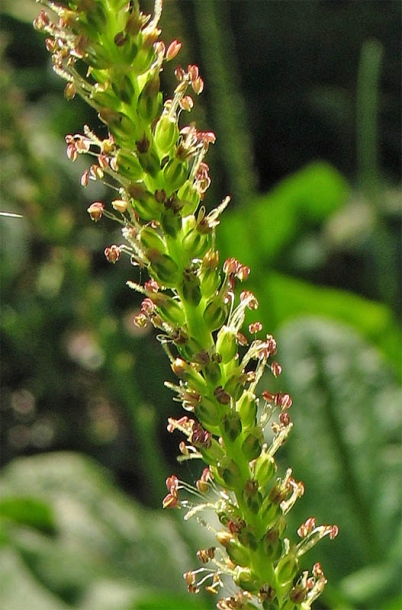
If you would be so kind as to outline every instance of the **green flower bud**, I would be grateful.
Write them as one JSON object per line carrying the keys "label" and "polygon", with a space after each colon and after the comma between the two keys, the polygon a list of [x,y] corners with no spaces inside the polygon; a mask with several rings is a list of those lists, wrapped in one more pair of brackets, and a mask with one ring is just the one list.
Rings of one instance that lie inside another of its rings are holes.
{"label": "green flower bud", "polygon": [[160,113],[162,104],[162,95],[159,90],[160,86],[160,78],[157,76],[150,79],[145,85],[138,98],[137,105],[137,111],[140,117],[148,124],[152,122]]}
{"label": "green flower bud", "polygon": [[182,219],[181,214],[177,213],[172,210],[165,210],[161,217],[161,222],[163,229],[165,233],[172,237],[176,237],[177,233],[181,230],[182,224]]}
{"label": "green flower bud", "polygon": [[145,255],[150,263],[149,272],[152,277],[157,280],[160,285],[172,288],[176,286],[179,280],[179,270],[176,263],[169,255],[160,253],[157,249],[150,249],[145,251]]}
{"label": "green flower bud", "polygon": [[183,292],[183,296],[184,300],[194,306],[198,305],[201,299],[201,293],[199,281],[197,277],[195,281],[184,281],[182,287]]}
{"label": "green flower bud", "polygon": [[256,459],[261,453],[263,441],[263,433],[260,427],[255,427],[248,433],[245,439],[242,444],[242,451],[245,458],[249,461]]}
{"label": "green flower bud", "polygon": [[204,312],[203,316],[204,320],[208,326],[210,331],[216,330],[222,326],[226,320],[227,316],[227,306],[218,299],[213,299],[207,306]]}
{"label": "green flower bud", "polygon": [[207,379],[211,385],[216,386],[220,384],[222,372],[221,374],[221,368],[218,362],[211,361],[203,367],[204,374]]}
{"label": "green flower bud", "polygon": [[190,181],[186,181],[178,190],[178,197],[184,202],[183,209],[183,215],[185,216],[193,214],[197,209],[200,202],[200,196],[198,192]]}
{"label": "green flower bud", "polygon": [[277,581],[282,584],[286,584],[293,580],[297,573],[298,569],[298,562],[295,552],[294,554],[291,550],[287,555],[283,556],[279,561],[275,571],[276,571]]}
{"label": "green flower bud", "polygon": [[122,144],[127,145],[127,147],[132,146],[132,142],[137,138],[137,128],[129,117],[121,112],[117,112],[111,108],[103,107],[99,111],[99,117],[104,123],[108,125],[109,130],[119,143]]}
{"label": "green flower bud", "polygon": [[222,411],[218,406],[217,402],[205,396],[203,396],[200,404],[196,405],[194,412],[198,419],[204,426],[208,428],[218,426],[220,422]]}
{"label": "green flower bud", "polygon": [[190,252],[194,258],[202,258],[210,246],[211,242],[210,235],[206,235],[200,234],[197,230],[195,226],[188,231],[184,237],[183,242],[183,246],[186,251]]}
{"label": "green flower bud", "polygon": [[224,454],[224,450],[221,446],[216,439],[212,438],[210,447],[206,448],[202,447],[199,450],[202,455],[205,462],[209,464],[216,464],[218,460],[222,458]]}
{"label": "green flower bud", "polygon": [[118,98],[126,104],[131,105],[133,100],[134,92],[135,94],[133,83],[128,75],[124,75],[122,78],[118,79],[116,78],[112,80],[111,84],[113,91]]}
{"label": "green flower bud", "polygon": [[211,249],[204,255],[201,266],[201,289],[204,297],[209,298],[216,294],[216,292],[219,288],[221,283],[221,278],[218,270],[219,256],[218,252]]}
{"label": "green flower bud", "polygon": [[187,362],[179,358],[176,358],[171,365],[173,372],[181,379],[189,383],[190,386],[200,394],[204,393],[206,389],[206,384],[205,380],[199,372],[195,370],[193,366]]}
{"label": "green flower bud", "polygon": [[173,149],[179,137],[179,132],[176,117],[163,114],[158,121],[155,130],[154,137],[155,143],[162,156],[173,152]]}
{"label": "green flower bud", "polygon": [[242,429],[242,424],[239,416],[237,412],[230,412],[225,415],[222,420],[222,427],[225,434],[231,442],[234,442],[241,433]]}
{"label": "green flower bud", "polygon": [[225,455],[217,464],[217,471],[219,475],[224,482],[224,485],[229,489],[233,490],[237,488],[239,484],[240,478],[240,470],[237,464],[233,460],[229,458]]}
{"label": "green flower bud", "polygon": [[161,206],[155,198],[153,194],[146,190],[143,182],[131,183],[127,189],[129,194],[133,198],[132,204],[134,209],[140,218],[145,221],[156,220],[160,219],[161,210]]}
{"label": "green flower bud", "polygon": [[152,295],[152,300],[158,308],[158,312],[164,321],[175,326],[181,327],[185,322],[185,315],[183,310],[179,303],[175,300],[164,293],[159,292]]}
{"label": "green flower bud", "polygon": [[144,175],[144,171],[141,165],[137,156],[134,152],[128,152],[124,150],[120,149],[117,154],[116,159],[117,167],[119,172],[125,177],[133,181],[137,181],[142,179]]}
{"label": "green flower bud", "polygon": [[216,346],[216,350],[220,355],[224,364],[228,363],[231,360],[235,357],[237,353],[236,334],[233,330],[226,326],[223,326],[218,333],[217,337]]}
{"label": "green flower bud", "polygon": [[108,18],[104,8],[100,2],[96,2],[91,4],[89,9],[85,10],[85,18],[87,22],[94,30],[97,35],[104,30],[107,26],[108,22]]}
{"label": "green flower bud", "polygon": [[262,520],[263,520],[267,527],[271,527],[274,524],[281,513],[280,505],[272,503],[269,498],[265,498],[262,504],[260,511],[260,515]]}
{"label": "green flower bud", "polygon": [[[224,389],[228,394],[232,396],[235,401],[239,400],[242,394],[244,386],[244,382],[241,376],[241,372],[238,367],[235,370],[236,372],[230,376],[224,387]],[[242,418],[243,427],[246,427],[243,420]],[[239,411],[238,406],[237,409]]]}
{"label": "green flower bud", "polygon": [[140,164],[144,171],[150,175],[155,178],[160,170],[160,163],[159,158],[157,154],[154,149],[149,147],[146,151],[138,151],[138,157]]}
{"label": "green flower bud", "polygon": [[242,545],[252,550],[256,550],[258,546],[258,541],[256,537],[249,527],[245,526],[240,532],[239,531],[238,538]]}
{"label": "green flower bud", "polygon": [[237,539],[231,538],[225,545],[226,551],[229,557],[234,564],[238,566],[245,567],[249,566],[250,560],[250,553]]}
{"label": "green flower bud", "polygon": [[256,460],[254,464],[254,477],[258,482],[260,487],[264,487],[271,480],[275,474],[277,467],[274,458],[266,453],[262,453]]}
{"label": "green flower bud", "polygon": [[236,585],[242,589],[251,593],[257,594],[261,587],[261,583],[255,574],[248,568],[243,567],[239,568],[236,568],[235,573],[233,578]]}
{"label": "green flower bud", "polygon": [[183,358],[189,361],[193,361],[194,355],[200,352],[202,348],[198,342],[194,339],[190,337],[180,337],[175,343],[179,353]]}
{"label": "green flower bud", "polygon": [[164,177],[165,191],[171,193],[177,190],[184,183],[187,178],[188,172],[188,161],[182,161],[176,157],[171,159],[164,168]]}
{"label": "green flower bud", "polygon": [[280,534],[279,530],[275,527],[268,529],[262,540],[262,548],[264,553],[271,562],[276,561],[281,557],[282,549],[282,542],[280,538]]}
{"label": "green flower bud", "polygon": [[246,500],[246,504],[249,510],[255,514],[258,514],[259,511],[261,506],[262,500],[261,494],[256,495],[258,496],[252,497],[247,497]]}
{"label": "green flower bud", "polygon": [[142,246],[146,249],[154,249],[161,253],[166,253],[166,245],[164,240],[157,231],[156,229],[150,226],[146,226],[142,228],[138,238]]}
{"label": "green flower bud", "polygon": [[255,426],[256,421],[257,409],[256,397],[255,397],[254,393],[248,390],[244,390],[240,398],[237,403],[237,409],[239,413],[244,427],[247,428],[251,426]]}
{"label": "green flower bud", "polygon": [[117,111],[121,104],[120,100],[116,97],[111,87],[106,88],[102,85],[96,83],[91,90],[90,99],[94,101],[95,103],[101,107],[108,108]]}
{"label": "green flower bud", "polygon": [[152,45],[147,48],[141,45],[141,36],[140,38],[138,48],[138,52],[131,66],[132,70],[139,74],[144,74],[151,66],[155,59],[155,53]]}

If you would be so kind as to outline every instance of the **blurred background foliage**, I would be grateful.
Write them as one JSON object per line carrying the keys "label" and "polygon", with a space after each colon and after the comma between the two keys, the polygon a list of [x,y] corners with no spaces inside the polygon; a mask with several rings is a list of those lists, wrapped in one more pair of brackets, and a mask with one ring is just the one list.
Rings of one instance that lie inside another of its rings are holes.
{"label": "blurred background foliage", "polygon": [[[401,168],[401,13],[399,0],[166,0],[162,24],[164,40],[183,40],[182,63],[199,63],[207,88],[198,102],[196,119],[201,128],[216,130],[218,139],[209,159],[213,184],[205,203],[213,207],[228,191],[234,197],[218,231],[222,259],[232,255],[253,268],[248,285],[260,301],[259,320],[279,339],[279,361],[285,366],[278,387],[293,394],[294,433],[281,454],[282,467],[293,466],[295,477],[306,482],[306,494],[292,512],[292,531],[310,515],[340,525],[340,535],[334,543],[323,543],[307,557],[307,566],[319,558],[330,581],[316,608],[339,610],[395,610],[402,605],[400,582],[400,413],[401,337],[400,332]],[[0,132],[1,210],[21,214],[22,218],[0,217],[1,259],[1,375],[0,572],[0,606],[12,610],[142,610],[212,608],[211,601],[188,597],[180,574],[196,564],[195,549],[206,544],[207,531],[159,510],[166,476],[174,471],[191,482],[198,469],[176,465],[178,437],[166,433],[166,419],[181,412],[162,382],[172,377],[166,358],[150,331],[139,331],[131,324],[140,300],[124,283],[139,272],[124,261],[113,267],[104,261],[103,248],[121,238],[111,223],[91,224],[85,209],[91,201],[111,197],[99,183],[81,189],[78,179],[89,162],[81,157],[73,166],[65,156],[64,135],[81,131],[84,123],[101,130],[101,122],[80,100],[64,101],[62,81],[53,75],[43,39],[30,26],[40,7],[30,0],[3,0],[1,9]],[[172,91],[172,71],[165,70],[164,88]],[[263,387],[275,388],[271,377]]]}

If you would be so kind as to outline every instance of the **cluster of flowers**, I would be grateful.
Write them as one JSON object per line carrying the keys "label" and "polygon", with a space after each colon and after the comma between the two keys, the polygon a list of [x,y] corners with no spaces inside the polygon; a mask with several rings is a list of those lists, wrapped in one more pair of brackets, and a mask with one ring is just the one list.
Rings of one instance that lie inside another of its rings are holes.
{"label": "cluster of flowers", "polygon": [[[180,444],[181,459],[201,458],[207,466],[193,489],[173,475],[167,479],[166,508],[187,507],[187,517],[206,509],[215,511],[222,528],[215,532],[217,546],[199,550],[200,568],[184,574],[189,591],[196,593],[202,588],[216,595],[228,575],[239,589],[234,595],[218,600],[219,610],[235,610],[257,608],[283,610],[308,609],[322,591],[326,581],[319,564],[315,564],[311,574],[299,572],[299,558],[321,538],[336,535],[337,526],[318,526],[312,517],[297,530],[301,540],[296,544],[285,537],[286,515],[304,491],[303,484],[294,480],[290,468],[283,478],[276,476],[275,454],[287,437],[292,425],[288,412],[292,402],[287,393],[263,391],[259,397],[256,388],[266,370],[279,377],[282,368],[274,359],[277,344],[271,335],[262,335],[262,325],[257,320],[244,329],[246,312],[258,310],[258,301],[250,291],[237,291],[237,284],[246,281],[251,269],[232,258],[220,264],[215,242],[215,231],[229,198],[207,214],[202,202],[211,180],[204,158],[216,135],[198,130],[194,124],[180,125],[181,115],[192,110],[193,96],[202,92],[204,84],[196,65],[176,69],[177,86],[171,98],[163,102],[159,77],[165,63],[176,57],[182,45],[176,40],[167,46],[159,39],[158,23],[162,8],[162,0],[156,0],[153,17],[142,13],[137,0],[74,0],[56,3],[43,1],[51,12],[42,11],[35,21],[35,27],[48,35],[46,46],[52,55],[54,70],[67,81],[65,97],[82,96],[97,112],[109,132],[102,140],[86,126],[83,133],[66,136],[68,158],[74,161],[83,152],[95,160],[80,179],[84,187],[91,180],[101,180],[118,194],[108,207],[96,200],[87,208],[90,216],[95,223],[105,215],[121,224],[124,244],[106,247],[105,257],[114,264],[125,253],[133,264],[147,270],[149,278],[143,285],[128,281],[128,285],[145,296],[134,324],[155,326],[178,383],[169,385],[189,415],[169,420],[168,431],[180,430],[187,439]],[[198,501],[187,500],[189,490]],[[264,430],[269,422],[271,431]]]}

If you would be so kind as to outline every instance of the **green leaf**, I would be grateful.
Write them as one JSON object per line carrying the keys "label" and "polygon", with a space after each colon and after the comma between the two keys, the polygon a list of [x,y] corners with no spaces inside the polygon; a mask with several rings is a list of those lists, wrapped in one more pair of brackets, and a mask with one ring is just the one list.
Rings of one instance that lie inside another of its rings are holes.
{"label": "green leaf", "polygon": [[395,371],[400,367],[400,356],[401,334],[390,310],[386,305],[376,302],[346,291],[324,286],[319,286],[275,272],[271,272],[257,277],[254,281],[252,288],[259,297],[261,317],[271,332],[286,321],[293,319],[301,315],[317,315],[348,324],[358,331],[369,341],[380,348],[395,365]]}
{"label": "green leaf", "polygon": [[[340,586],[356,610],[376,610],[387,595],[397,595],[399,585],[398,568],[400,561],[400,503],[398,497],[400,486],[400,389],[390,368],[378,352],[348,326],[311,316],[299,318],[283,326],[277,337],[279,346],[278,359],[285,369],[280,383],[292,394],[294,427],[287,447],[290,464],[295,464],[294,475],[305,483],[306,494],[292,512],[292,528],[296,529],[300,523],[313,514],[320,523],[337,523],[341,532],[335,541],[326,541],[314,548],[312,561],[319,560],[333,585]],[[338,583],[349,574],[350,581]]]}
{"label": "green leaf", "polygon": [[[130,602],[135,592],[146,590],[161,595],[186,594],[186,587],[182,574],[194,566],[196,548],[192,549],[191,556],[172,514],[168,512],[146,510],[117,490],[112,484],[106,471],[90,459],[71,453],[54,453],[16,460],[3,469],[0,479],[0,496],[11,498],[23,495],[42,498],[44,503],[52,507],[55,517],[57,535],[51,538],[18,522],[14,524],[13,534],[8,543],[0,549],[0,565],[3,556],[12,551],[30,572],[30,579],[45,588],[64,602],[75,607],[90,594],[94,595],[105,582],[113,582],[116,590],[128,592],[122,597]],[[112,600],[106,610],[121,610]],[[0,591],[0,607],[12,607],[5,603]],[[122,610],[126,610],[127,605],[121,605]]]}
{"label": "green leaf", "polygon": [[55,522],[53,512],[48,504],[39,499],[28,497],[9,497],[0,499],[0,518],[6,519],[13,522],[27,525],[33,527],[42,531],[50,533],[55,531]]}
{"label": "green leaf", "polygon": [[[348,192],[347,182],[337,170],[325,162],[313,162],[301,170],[284,179],[270,192],[227,213],[218,233],[218,243],[224,256],[237,256],[246,264],[253,264],[257,258],[271,264],[274,260],[296,235],[301,224],[315,226],[325,220],[345,203]],[[235,237],[241,235],[241,240]],[[232,251],[235,244],[235,253]]]}
{"label": "green leaf", "polygon": [[48,590],[33,576],[32,572],[28,569],[23,560],[16,550],[10,548],[4,549],[0,550],[0,608],[7,610],[68,610],[72,607],[65,604]]}

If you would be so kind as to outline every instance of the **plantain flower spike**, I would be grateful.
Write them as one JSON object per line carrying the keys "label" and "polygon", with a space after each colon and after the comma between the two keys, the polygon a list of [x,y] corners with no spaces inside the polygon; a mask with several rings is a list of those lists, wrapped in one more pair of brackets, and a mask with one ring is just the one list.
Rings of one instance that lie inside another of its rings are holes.
{"label": "plantain flower spike", "polygon": [[196,65],[175,68],[177,84],[171,96],[164,100],[160,87],[160,75],[165,63],[176,59],[182,44],[176,40],[164,44],[158,25],[162,9],[162,0],[155,1],[153,16],[141,11],[138,0],[74,0],[59,2],[42,1],[43,8],[33,25],[46,35],[46,49],[51,53],[54,71],[66,81],[65,94],[68,101],[79,95],[96,111],[107,132],[103,138],[85,125],[82,134],[66,135],[67,155],[73,162],[83,153],[92,159],[80,182],[84,186],[97,179],[113,189],[114,199],[109,205],[96,201],[87,208],[91,220],[113,219],[121,226],[123,243],[105,248],[106,259],[114,264],[124,255],[143,270],[144,285],[130,280],[127,285],[145,296],[134,322],[140,327],[152,324],[158,331],[178,383],[168,383],[186,413],[179,420],[169,419],[168,431],[179,430],[185,438],[180,445],[180,460],[201,459],[205,469],[193,488],[173,475],[168,477],[164,508],[186,509],[186,519],[205,510],[216,511],[220,526],[215,532],[216,546],[198,550],[199,567],[183,575],[189,592],[196,593],[203,589],[216,597],[218,610],[309,610],[327,583],[320,564],[315,563],[310,574],[299,569],[299,558],[325,536],[336,537],[337,526],[317,526],[313,516],[300,526],[297,537],[287,533],[287,515],[304,491],[304,485],[293,478],[291,469],[279,476],[275,454],[287,439],[292,426],[289,410],[293,401],[287,392],[258,391],[259,382],[266,371],[278,378],[282,368],[275,360],[276,342],[258,320],[245,327],[246,312],[258,310],[258,298],[238,285],[246,281],[251,270],[232,257],[220,264],[215,235],[229,197],[208,213],[203,203],[210,183],[209,170],[205,157],[216,134],[200,130],[187,118],[205,85]]}

